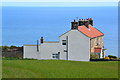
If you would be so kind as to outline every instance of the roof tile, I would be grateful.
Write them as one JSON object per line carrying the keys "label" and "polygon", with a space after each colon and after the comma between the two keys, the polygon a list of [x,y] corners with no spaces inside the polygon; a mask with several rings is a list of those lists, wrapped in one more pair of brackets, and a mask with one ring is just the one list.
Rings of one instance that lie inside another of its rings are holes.
{"label": "roof tile", "polygon": [[92,38],[100,36],[103,36],[104,34],[92,26],[90,25],[88,25],[88,28],[83,25],[82,26],[78,26],[78,30],[80,31],[89,37]]}

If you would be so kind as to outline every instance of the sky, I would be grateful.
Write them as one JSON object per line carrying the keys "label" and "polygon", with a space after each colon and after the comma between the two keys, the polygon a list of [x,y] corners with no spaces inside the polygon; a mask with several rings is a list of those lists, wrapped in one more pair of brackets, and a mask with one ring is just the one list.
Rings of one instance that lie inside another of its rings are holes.
{"label": "sky", "polygon": [[75,1],[71,0],[2,0],[2,2],[118,2],[120,0],[73,0]]}
{"label": "sky", "polygon": [[85,6],[83,7],[90,6],[116,6],[119,4],[116,2],[4,2],[3,1],[2,6],[33,6],[46,7],[48,6],[51,7],[49,6],[53,7],[58,6],[63,7],[67,6],[65,7],[74,7]]}

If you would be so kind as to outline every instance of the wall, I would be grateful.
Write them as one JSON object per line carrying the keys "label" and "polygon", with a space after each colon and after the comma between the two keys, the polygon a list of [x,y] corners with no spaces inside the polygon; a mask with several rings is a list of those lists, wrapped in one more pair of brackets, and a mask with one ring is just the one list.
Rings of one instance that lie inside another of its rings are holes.
{"label": "wall", "polygon": [[17,47],[13,48],[7,47],[9,48],[2,48],[2,57],[6,57],[17,58],[23,58],[23,47]]}
{"label": "wall", "polygon": [[51,54],[58,54],[56,53],[60,52],[60,59],[65,60],[67,60],[67,57],[66,52],[63,51],[66,50],[67,46],[66,48],[66,45],[62,45],[62,40],[66,40],[66,36],[68,36],[68,60],[83,61],[89,61],[90,59],[90,38],[89,38],[85,35],[79,31],[77,30],[72,30],[68,31],[69,32],[63,34],[63,35],[58,38],[60,38],[60,42],[45,42],[39,46],[39,52],[37,52],[37,47],[36,45],[32,46],[31,45],[27,46],[24,46],[24,58],[28,58],[43,59],[53,59],[53,55]]}
{"label": "wall", "polygon": [[[24,47],[23,54],[24,52],[23,57],[24,58],[29,58],[38,59],[38,57],[40,53],[38,52],[37,51],[37,45],[31,45],[27,46],[29,45],[24,45],[23,49]],[[39,47],[40,47],[40,46],[39,45]]]}
{"label": "wall", "polygon": [[6,57],[13,58],[23,58],[23,52],[18,51],[16,52],[2,52],[2,57]]}
{"label": "wall", "polygon": [[[39,59],[53,59],[52,54],[56,54],[61,51],[59,50],[60,48],[59,42],[48,42],[46,43],[41,44],[40,48],[40,52]],[[61,56],[61,53],[60,54]]]}
{"label": "wall", "polygon": [[[101,47],[99,48],[103,48],[104,44],[103,38],[105,37],[103,36],[99,36],[101,37],[92,38],[91,41],[91,53],[94,53],[94,48]],[[97,38],[99,38],[100,42],[99,46],[98,44],[97,46]]]}
{"label": "wall", "polygon": [[[91,46],[90,52],[91,50],[90,54],[91,52],[91,54],[96,56],[98,58],[105,58],[105,53],[101,50],[100,56],[99,54],[95,54],[94,52],[94,48],[102,48],[103,50],[104,46],[104,41],[103,40],[104,36],[98,36],[100,37],[93,38],[90,40]],[[99,44],[97,46],[98,38],[99,40]]]}
{"label": "wall", "polygon": [[[79,31],[77,30],[71,30],[61,36],[60,37],[60,44],[62,48],[61,47],[61,52],[64,56],[66,53],[65,51],[64,53],[64,49],[66,49],[66,45],[62,45],[62,40],[66,40],[66,36],[68,36],[68,58],[69,56],[68,60],[83,61],[89,61],[90,57],[90,38],[89,38]],[[66,57],[67,56],[63,57],[66,58]]]}

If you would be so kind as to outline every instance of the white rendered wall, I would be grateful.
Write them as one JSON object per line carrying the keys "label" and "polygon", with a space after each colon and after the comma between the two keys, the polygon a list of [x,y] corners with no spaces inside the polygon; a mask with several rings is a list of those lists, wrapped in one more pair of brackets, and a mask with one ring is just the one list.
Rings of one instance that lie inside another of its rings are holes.
{"label": "white rendered wall", "polygon": [[[54,59],[52,56],[52,54],[56,54],[61,51],[59,50],[60,48],[60,47],[59,43],[44,43],[42,44],[41,44],[40,48],[40,52],[39,59]],[[61,54],[61,53],[60,52],[60,54]]]}
{"label": "white rendered wall", "polygon": [[68,36],[68,60],[83,61],[89,61],[90,59],[90,38],[89,38],[79,31],[77,30],[72,30],[66,33],[61,36],[60,37],[60,42],[62,49],[61,47],[61,52],[66,60],[66,55],[63,55],[67,53],[62,51],[65,49],[66,49],[66,45],[62,45],[62,40],[66,40],[66,36]]}
{"label": "white rendered wall", "polygon": [[24,46],[23,49],[24,47],[23,52],[23,58],[27,58],[38,59],[38,57],[40,53],[38,52],[37,51],[37,45],[35,46],[30,46],[32,45],[28,46]]}
{"label": "white rendered wall", "polygon": [[66,52],[63,51],[66,50],[66,45],[62,45],[62,40],[66,40],[66,36],[68,36],[68,60],[83,61],[89,61],[90,57],[90,38],[89,38],[79,31],[77,30],[70,30],[70,31],[66,33],[61,36],[60,37],[60,42],[58,43],[54,42],[56,43],[44,43],[39,46],[39,52],[37,52],[37,46],[33,46],[29,45],[30,46],[24,46],[24,53],[23,57],[25,58],[29,58],[42,59],[55,59],[52,56],[52,54],[58,54],[56,53],[60,52],[60,59],[66,60]]}

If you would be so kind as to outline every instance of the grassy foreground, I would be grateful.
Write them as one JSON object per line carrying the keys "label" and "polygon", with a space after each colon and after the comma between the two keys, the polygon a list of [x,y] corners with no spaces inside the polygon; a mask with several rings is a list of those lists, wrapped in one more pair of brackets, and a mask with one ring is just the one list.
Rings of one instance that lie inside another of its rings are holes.
{"label": "grassy foreground", "polygon": [[118,78],[118,63],[117,61],[109,62],[89,62],[73,61],[57,60],[3,60],[3,72],[2,77],[5,78]]}

